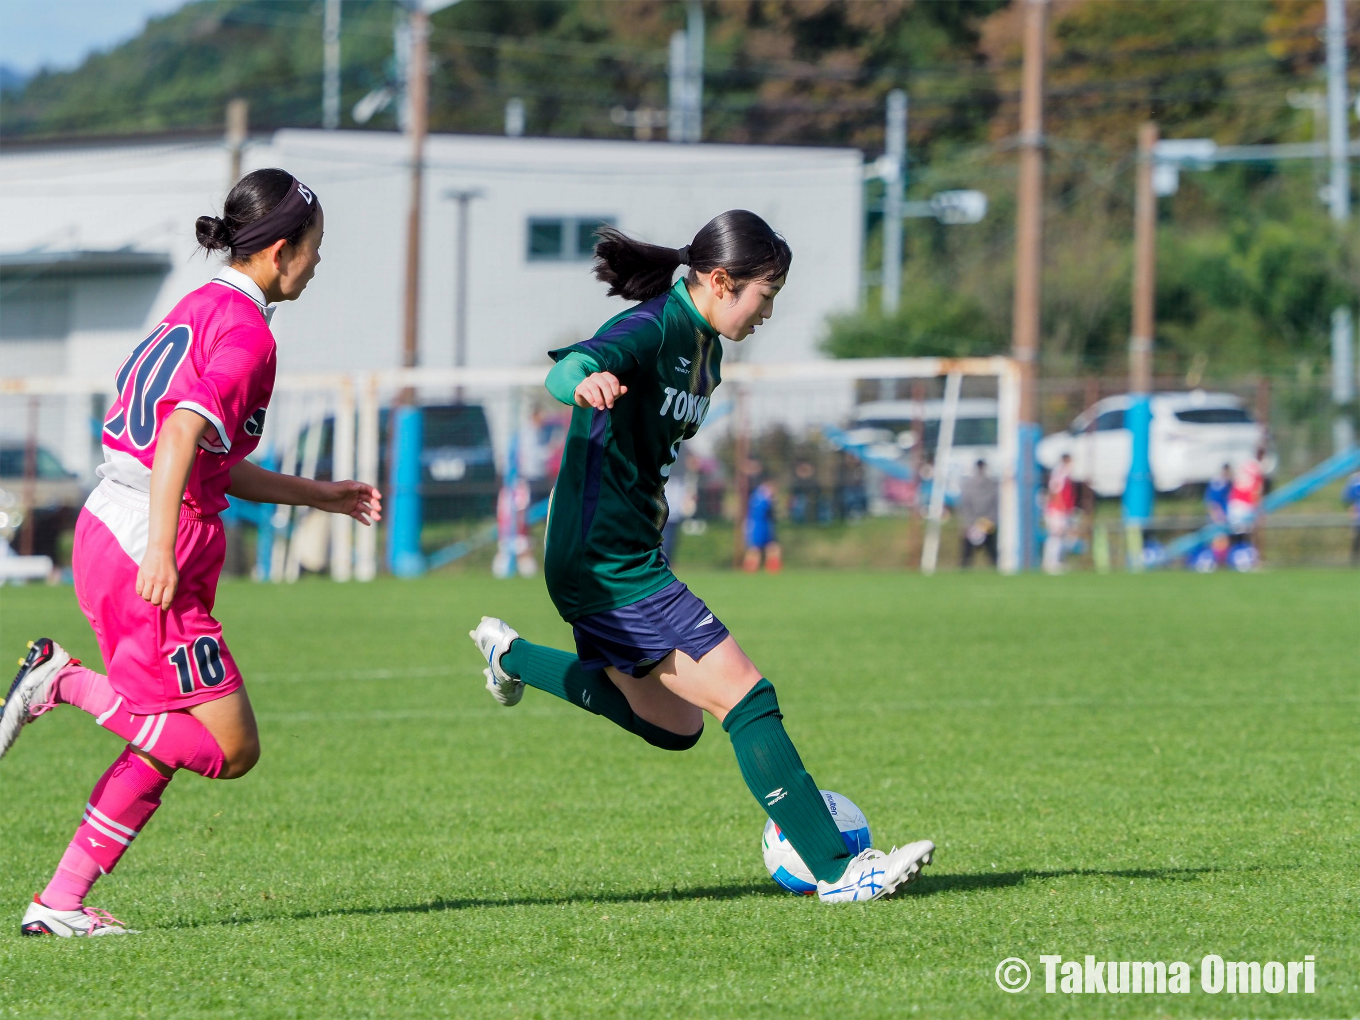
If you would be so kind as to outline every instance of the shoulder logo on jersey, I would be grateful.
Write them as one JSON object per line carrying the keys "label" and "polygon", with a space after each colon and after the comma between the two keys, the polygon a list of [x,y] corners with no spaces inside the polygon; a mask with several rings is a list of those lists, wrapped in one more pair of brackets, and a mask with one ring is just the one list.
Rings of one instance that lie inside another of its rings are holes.
{"label": "shoulder logo on jersey", "polygon": [[678,357],[678,365],[675,371],[684,372],[688,372],[691,364],[691,360],[683,357]]}
{"label": "shoulder logo on jersey", "polygon": [[155,331],[137,346],[117,372],[116,382],[121,408],[116,416],[105,424],[105,429],[113,438],[125,434],[138,449],[146,449],[154,439],[157,427],[156,409],[189,351],[192,339],[191,328],[186,325],[170,326],[163,322]]}
{"label": "shoulder logo on jersey", "polygon": [[266,408],[259,408],[244,421],[243,428],[246,434],[252,437],[260,437],[263,433],[266,414]]}

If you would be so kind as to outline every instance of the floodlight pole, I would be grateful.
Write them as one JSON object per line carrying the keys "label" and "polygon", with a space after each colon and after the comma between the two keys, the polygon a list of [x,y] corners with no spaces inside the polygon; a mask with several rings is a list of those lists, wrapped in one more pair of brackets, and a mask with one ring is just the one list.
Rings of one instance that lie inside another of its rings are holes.
{"label": "floodlight pole", "polygon": [[902,268],[903,236],[903,196],[905,173],[908,104],[906,93],[900,89],[893,89],[887,96],[885,135],[886,172],[882,174],[884,185],[881,299],[881,311],[886,316],[894,315],[899,308]]}
{"label": "floodlight pole", "polygon": [[687,0],[686,51],[685,65],[687,84],[686,129],[686,142],[699,143],[702,138],[702,102],[704,69],[705,21],[702,0]]}
{"label": "floodlight pole", "polygon": [[1037,419],[1036,366],[1039,350],[1042,252],[1043,178],[1044,169],[1043,102],[1047,0],[1025,0],[1020,128],[1017,141],[1020,153],[1017,199],[1017,236],[1013,322],[1013,355],[1020,368],[1020,396],[1017,479],[1020,509],[1020,568],[1032,568],[1035,559],[1037,463],[1035,451],[1041,431]]}
{"label": "floodlight pole", "polygon": [[322,124],[324,130],[335,130],[340,123],[341,0],[325,0],[323,32],[324,69],[323,74],[323,101]]}
{"label": "floodlight pole", "polygon": [[[467,289],[469,246],[468,242],[469,222],[469,206],[471,201],[482,196],[483,191],[475,189],[449,189],[444,192],[444,198],[458,202],[455,250],[456,267],[455,290],[456,307],[455,311],[453,363],[456,368],[467,367]],[[455,402],[461,404],[463,400],[463,390],[460,384],[455,390]]]}

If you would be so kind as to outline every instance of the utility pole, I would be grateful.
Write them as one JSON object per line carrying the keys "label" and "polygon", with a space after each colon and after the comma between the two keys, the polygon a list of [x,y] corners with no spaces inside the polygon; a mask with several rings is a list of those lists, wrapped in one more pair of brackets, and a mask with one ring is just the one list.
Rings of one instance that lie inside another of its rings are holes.
{"label": "utility pole", "polygon": [[687,28],[671,34],[669,54],[669,141],[683,143],[698,143],[702,137],[702,106],[705,22],[701,0],[687,0]]}
{"label": "utility pole", "polygon": [[226,110],[226,126],[225,139],[229,154],[229,171],[228,190],[241,178],[243,150],[248,137],[248,102],[243,97],[229,100]]}
{"label": "utility pole", "polygon": [[1149,122],[1139,128],[1135,196],[1135,238],[1132,329],[1129,344],[1129,406],[1125,413],[1125,427],[1131,432],[1131,461],[1122,502],[1129,566],[1136,571],[1142,568],[1142,527],[1151,516],[1154,494],[1150,460],[1150,442],[1153,338],[1155,333],[1155,254],[1156,198],[1153,186],[1154,153],[1158,137],[1157,124]]}
{"label": "utility pole", "polygon": [[[1348,110],[1346,80],[1346,17],[1344,0],[1326,0],[1326,45],[1328,144],[1330,171],[1327,195],[1332,218],[1339,234],[1344,231],[1349,219],[1350,189],[1348,158]],[[1334,452],[1342,452],[1354,445],[1354,428],[1345,408],[1355,399],[1355,382],[1353,364],[1353,326],[1351,308],[1335,307],[1332,313],[1332,396],[1336,411],[1333,423]]]}
{"label": "utility pole", "polygon": [[[418,332],[422,205],[423,199],[423,158],[427,129],[428,105],[428,14],[420,5],[413,5],[409,10],[410,52],[405,90],[407,101],[407,130],[410,140],[410,194],[408,211],[402,367],[416,368],[419,353]],[[414,395],[408,391],[403,394],[403,402],[408,404]]]}
{"label": "utility pole", "polygon": [[905,181],[908,103],[906,93],[900,89],[893,89],[887,96],[885,147],[883,223],[881,299],[881,310],[884,316],[894,315],[899,308],[902,270],[903,230],[903,196]]}
{"label": "utility pole", "polygon": [[1033,567],[1035,551],[1037,466],[1035,451],[1041,430],[1037,420],[1036,365],[1039,349],[1042,251],[1043,179],[1044,166],[1043,103],[1047,0],[1025,0],[1019,146],[1020,152],[1018,189],[1017,236],[1013,322],[1013,355],[1019,364],[1020,376],[1019,444],[1020,458],[1017,472],[1020,512],[1021,569]]}
{"label": "utility pole", "polygon": [[323,31],[323,99],[322,122],[324,130],[336,130],[340,122],[341,0],[325,0]]}

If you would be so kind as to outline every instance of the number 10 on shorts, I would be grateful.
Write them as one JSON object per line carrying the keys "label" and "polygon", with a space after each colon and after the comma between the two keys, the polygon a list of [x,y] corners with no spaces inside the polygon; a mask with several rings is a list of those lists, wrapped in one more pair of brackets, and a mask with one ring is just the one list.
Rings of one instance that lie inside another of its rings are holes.
{"label": "number 10 on shorts", "polygon": [[210,636],[201,636],[192,643],[192,659],[187,645],[180,644],[169,657],[169,661],[176,667],[180,693],[187,695],[193,693],[195,680],[195,666],[198,681],[204,688],[212,688],[222,683],[226,676],[218,641]]}

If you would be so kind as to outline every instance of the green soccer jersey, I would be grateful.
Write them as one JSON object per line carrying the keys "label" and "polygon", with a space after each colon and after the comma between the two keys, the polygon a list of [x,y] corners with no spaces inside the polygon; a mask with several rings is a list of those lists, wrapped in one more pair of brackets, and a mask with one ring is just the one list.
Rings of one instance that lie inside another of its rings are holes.
{"label": "green soccer jersey", "polygon": [[549,594],[566,621],[635,603],[675,581],[662,552],[662,531],[669,513],[663,489],[681,442],[695,434],[708,412],[712,393],[720,381],[721,343],[717,334],[695,308],[682,278],[665,294],[630,309],[608,321],[590,340],[550,352],[555,361],[579,351],[619,378],[628,390],[609,410],[575,407],[550,508],[544,564]]}

